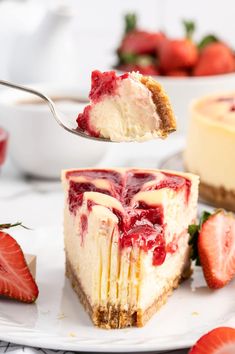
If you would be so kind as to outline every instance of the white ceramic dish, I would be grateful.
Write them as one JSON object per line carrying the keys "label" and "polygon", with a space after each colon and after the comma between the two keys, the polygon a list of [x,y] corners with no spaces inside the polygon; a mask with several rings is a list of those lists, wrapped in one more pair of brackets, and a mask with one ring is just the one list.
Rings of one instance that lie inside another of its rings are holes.
{"label": "white ceramic dish", "polygon": [[[46,178],[59,178],[61,169],[65,168],[84,167],[92,167],[99,163],[109,148],[109,144],[102,143],[80,138],[63,130],[55,121],[48,107],[44,104],[19,104],[19,102],[26,101],[33,101],[35,96],[11,89],[0,92],[0,124],[7,129],[10,135],[9,144],[9,150],[10,156],[21,172],[27,175]],[[45,84],[41,85],[28,85],[40,89],[51,97],[68,97],[79,98],[79,89],[75,87],[62,87]],[[83,111],[84,103],[61,103],[57,104],[61,111],[66,114],[76,122],[76,118],[79,112]]]}
{"label": "white ceramic dish", "polygon": [[235,72],[230,74],[218,75],[214,76],[200,77],[181,77],[177,78],[160,76],[154,76],[153,78],[162,84],[170,99],[173,106],[174,111],[176,115],[178,123],[177,132],[180,134],[185,135],[187,130],[188,122],[188,111],[189,105],[191,101],[204,95],[218,92],[229,91],[234,90],[235,86]]}
{"label": "white ceramic dish", "polygon": [[1,299],[0,304],[0,339],[25,345],[55,349],[78,351],[113,352],[128,352],[168,350],[189,347],[205,332],[217,326],[224,325],[235,326],[235,280],[223,289],[216,291],[212,291],[207,288],[200,269],[196,270],[192,279],[185,282],[176,290],[167,303],[143,328],[132,328],[120,330],[103,330],[94,327],[79,302],[69,283],[64,277],[64,260],[62,228],[52,227],[42,228],[37,231],[31,232],[29,236],[25,235],[25,230],[15,230],[14,235],[25,251],[37,254],[37,281],[39,286],[40,294],[36,304],[31,305],[23,304]]}

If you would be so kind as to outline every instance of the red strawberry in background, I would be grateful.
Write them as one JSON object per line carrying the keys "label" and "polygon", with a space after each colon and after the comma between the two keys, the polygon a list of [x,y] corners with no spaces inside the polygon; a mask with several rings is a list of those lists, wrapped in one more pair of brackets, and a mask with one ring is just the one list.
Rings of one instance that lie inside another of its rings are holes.
{"label": "red strawberry in background", "polygon": [[145,54],[154,54],[161,40],[165,37],[163,33],[159,32],[150,32],[144,31],[137,29],[137,18],[135,14],[127,14],[125,17],[125,34],[123,38],[120,46],[118,50],[119,53],[124,53],[140,55]]}
{"label": "red strawberry in background", "polygon": [[166,39],[161,41],[157,54],[159,58],[159,65],[162,70],[166,73],[170,72],[175,70],[182,69],[192,68],[196,63],[198,58],[198,51],[197,46],[193,43],[192,38],[193,33],[195,29],[195,24],[190,21],[183,21],[184,26],[186,34],[186,38],[182,39]]}
{"label": "red strawberry in background", "polygon": [[235,329],[230,327],[218,327],[201,337],[188,353],[191,354],[234,354],[235,352]]}
{"label": "red strawberry in background", "polygon": [[158,75],[159,73],[157,66],[155,55],[156,49],[163,38],[165,37],[163,33],[159,32],[152,32],[142,31],[137,28],[137,19],[135,14],[129,14],[125,16],[125,33],[120,46],[117,52],[119,59],[117,66],[119,70],[131,72],[132,71],[138,71],[142,74],[147,75]]}
{"label": "red strawberry in background", "polygon": [[135,31],[129,33],[123,38],[119,51],[124,53],[141,54],[148,54],[155,53],[156,49],[158,48],[159,44],[164,37],[165,37],[163,33],[159,32],[155,33],[146,32],[146,31],[135,30]]}
{"label": "red strawberry in background", "polygon": [[235,61],[233,53],[231,49],[225,44],[221,42],[214,42],[216,43],[211,43],[204,47],[201,52],[199,58],[198,62],[193,71],[193,76],[198,76],[215,75],[229,73],[233,72],[235,69]]}
{"label": "red strawberry in background", "polygon": [[201,265],[208,287],[212,289],[219,289],[226,285],[235,275],[235,216],[231,213],[227,213],[223,210],[218,210],[212,215],[206,212],[203,214],[199,225],[189,225],[189,232],[191,236],[190,244],[192,245],[192,259],[196,259],[197,263]]}
{"label": "red strawberry in background", "polygon": [[[0,231],[0,295],[2,295],[20,301],[28,303],[32,303],[37,299],[38,295],[38,288],[29,270],[25,260],[24,255],[18,243],[7,233],[3,231]],[[15,224],[11,225],[10,224],[0,225],[0,230],[2,230],[14,226],[21,225],[19,222]]]}
{"label": "red strawberry in background", "polygon": [[193,34],[195,30],[195,24],[191,21],[183,21],[185,32],[184,38],[178,38],[172,39],[168,37],[160,31],[154,32],[140,30],[137,26],[137,18],[135,14],[129,14],[125,16],[125,32],[120,45],[117,51],[118,61],[115,67],[123,71],[138,71],[143,74],[148,75],[159,75],[175,77],[196,76],[215,75],[235,72],[235,59],[233,51],[226,44],[221,41],[213,34],[206,34],[197,44],[193,39]]}
{"label": "red strawberry in background", "polygon": [[174,70],[182,68],[189,68],[193,67],[196,63],[198,58],[198,51],[196,46],[191,40],[187,39],[168,39],[164,41],[160,47],[158,52],[159,58],[159,64],[161,68],[164,72],[168,72]]}

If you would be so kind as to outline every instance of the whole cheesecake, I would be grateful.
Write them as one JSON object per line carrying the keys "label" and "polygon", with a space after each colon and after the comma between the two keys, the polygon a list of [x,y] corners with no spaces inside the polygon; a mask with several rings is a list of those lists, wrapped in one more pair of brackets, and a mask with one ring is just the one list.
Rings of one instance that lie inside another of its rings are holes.
{"label": "whole cheesecake", "polygon": [[200,194],[203,198],[218,207],[223,207],[229,210],[235,211],[235,92],[225,94],[220,94],[208,96],[196,101],[191,108],[191,117],[187,139],[186,148],[184,155],[184,163],[187,171],[200,175]]}
{"label": "whole cheesecake", "polygon": [[190,275],[190,249],[188,243],[188,225],[195,222],[197,211],[198,183],[198,177],[192,174],[167,171],[120,168],[116,169],[89,169],[67,170],[63,171],[62,178],[65,192],[64,235],[66,262],[66,273],[81,301],[95,325],[104,328],[122,328],[132,326],[143,326],[146,322],[165,302],[168,296],[178,285],[181,280]]}

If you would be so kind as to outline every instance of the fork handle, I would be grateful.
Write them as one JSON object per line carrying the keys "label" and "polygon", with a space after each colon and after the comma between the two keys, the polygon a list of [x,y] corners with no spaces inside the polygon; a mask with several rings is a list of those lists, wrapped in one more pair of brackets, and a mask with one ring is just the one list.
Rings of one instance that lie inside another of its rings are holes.
{"label": "fork handle", "polygon": [[2,80],[0,80],[0,85],[6,86],[11,88],[20,90],[37,96],[46,101],[52,113],[59,124],[61,124],[60,123],[56,117],[56,110],[54,104],[50,98],[41,92],[39,91],[26,86],[13,83],[8,81]]}
{"label": "fork handle", "polygon": [[48,97],[40,92],[34,89],[21,85],[9,82],[10,81],[0,80],[0,85],[1,85],[13,88],[13,89],[17,89],[23,91],[36,95],[45,100],[50,101],[49,97]]}

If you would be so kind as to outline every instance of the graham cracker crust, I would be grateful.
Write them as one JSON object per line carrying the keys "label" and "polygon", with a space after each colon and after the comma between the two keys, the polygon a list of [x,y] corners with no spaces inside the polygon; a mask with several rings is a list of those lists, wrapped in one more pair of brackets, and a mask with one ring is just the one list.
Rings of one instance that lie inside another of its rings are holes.
{"label": "graham cracker crust", "polygon": [[170,296],[174,289],[176,289],[181,281],[189,277],[190,273],[189,269],[191,269],[191,263],[189,262],[186,267],[182,275],[178,276],[169,283],[168,286],[160,297],[156,299],[150,307],[144,311],[138,310],[131,308],[127,310],[123,309],[119,306],[113,306],[112,304],[108,304],[107,307],[98,306],[92,307],[89,300],[83,290],[81,284],[72,267],[66,256],[66,275],[69,279],[82,304],[89,315],[94,325],[104,329],[113,329],[124,328],[133,326],[140,327],[144,326],[145,324],[160,307],[166,303],[168,296]]}
{"label": "graham cracker crust", "polygon": [[155,104],[156,108],[158,114],[161,119],[161,124],[160,128],[162,137],[165,137],[170,133],[176,130],[176,121],[170,101],[167,95],[164,90],[160,84],[150,77],[146,76],[142,76],[140,80],[142,84],[144,84],[152,93],[152,97]]}
{"label": "graham cracker crust", "polygon": [[216,207],[220,208],[222,207],[228,210],[235,212],[235,191],[229,190],[227,190],[223,187],[217,187],[204,183],[205,182],[200,182],[199,189],[199,193],[202,198],[211,203]]}

